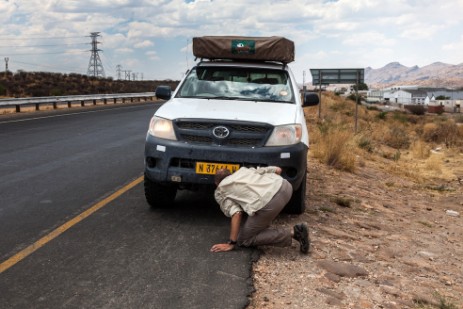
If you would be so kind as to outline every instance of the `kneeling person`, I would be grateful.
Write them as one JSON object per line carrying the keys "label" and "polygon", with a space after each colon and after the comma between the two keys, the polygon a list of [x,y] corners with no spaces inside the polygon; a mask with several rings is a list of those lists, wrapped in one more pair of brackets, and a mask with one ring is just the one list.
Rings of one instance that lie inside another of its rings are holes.
{"label": "kneeling person", "polygon": [[[233,174],[226,169],[219,169],[215,176],[216,189],[214,195],[224,214],[231,219],[230,239],[228,243],[216,244],[211,248],[211,252],[220,252],[233,250],[235,245],[248,247],[252,246],[267,245],[284,247],[290,246],[293,238],[300,243],[300,252],[308,253],[310,245],[306,223],[295,225],[292,230],[270,228],[271,223],[283,209],[292,196],[292,185],[280,175],[282,171],[280,167],[271,166],[263,168],[249,168],[243,167]],[[243,211],[249,216],[241,227],[241,225]]]}

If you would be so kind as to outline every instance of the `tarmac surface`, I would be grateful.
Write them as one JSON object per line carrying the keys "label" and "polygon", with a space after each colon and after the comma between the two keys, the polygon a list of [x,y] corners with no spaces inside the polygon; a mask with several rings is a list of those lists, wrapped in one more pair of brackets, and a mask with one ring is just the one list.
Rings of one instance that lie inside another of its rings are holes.
{"label": "tarmac surface", "polygon": [[151,209],[145,201],[142,184],[144,139],[150,118],[159,104],[145,103],[115,107],[93,108],[81,108],[71,111],[38,112],[25,115],[0,116],[0,308],[244,308],[249,301],[248,296],[252,291],[251,266],[257,255],[255,250],[238,250],[226,253],[212,253],[208,250],[213,244],[228,239],[229,223],[213,200],[211,192],[193,193],[181,191],[171,209]]}

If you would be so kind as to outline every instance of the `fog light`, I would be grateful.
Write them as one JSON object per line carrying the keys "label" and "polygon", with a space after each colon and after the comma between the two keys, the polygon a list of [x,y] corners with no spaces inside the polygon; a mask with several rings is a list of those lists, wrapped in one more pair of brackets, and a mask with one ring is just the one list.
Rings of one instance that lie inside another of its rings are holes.
{"label": "fog light", "polygon": [[181,176],[171,176],[171,181],[174,182],[181,182],[182,180]]}
{"label": "fog light", "polygon": [[154,168],[156,165],[156,159],[152,157],[147,157],[146,160],[146,165],[150,168]]}

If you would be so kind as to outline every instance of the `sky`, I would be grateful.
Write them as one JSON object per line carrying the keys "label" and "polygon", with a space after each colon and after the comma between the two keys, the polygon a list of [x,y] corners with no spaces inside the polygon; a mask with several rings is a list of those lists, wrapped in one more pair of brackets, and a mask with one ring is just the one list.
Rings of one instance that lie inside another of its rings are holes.
{"label": "sky", "polygon": [[7,58],[9,71],[16,72],[20,70],[86,74],[89,66],[91,45],[90,33],[99,32],[98,42],[99,54],[106,76],[118,79],[118,65],[123,80],[127,73],[139,80],[179,80],[195,63],[191,43],[193,37],[208,35],[269,36],[283,36],[295,42],[295,61],[289,65],[299,83],[311,81],[310,68],[380,68],[391,62],[398,62],[406,66],[424,66],[437,62],[461,64],[463,60],[463,0],[269,0],[23,0],[0,0],[0,72],[4,72]]}

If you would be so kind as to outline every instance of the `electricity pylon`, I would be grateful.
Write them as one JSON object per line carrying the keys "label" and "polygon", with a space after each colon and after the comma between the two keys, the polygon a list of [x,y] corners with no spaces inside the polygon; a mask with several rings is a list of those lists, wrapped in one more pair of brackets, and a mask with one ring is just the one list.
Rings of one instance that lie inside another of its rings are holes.
{"label": "electricity pylon", "polygon": [[105,76],[103,65],[98,52],[101,51],[98,47],[98,44],[97,37],[101,36],[98,34],[101,32],[92,32],[90,37],[92,38],[92,43],[91,55],[88,67],[87,75],[89,76],[100,77],[104,78]]}

